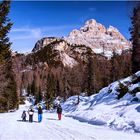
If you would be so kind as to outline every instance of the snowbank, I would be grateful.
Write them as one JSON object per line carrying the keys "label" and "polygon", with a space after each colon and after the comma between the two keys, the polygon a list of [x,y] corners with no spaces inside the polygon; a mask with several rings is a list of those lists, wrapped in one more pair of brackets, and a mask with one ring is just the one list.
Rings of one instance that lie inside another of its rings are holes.
{"label": "snowbank", "polygon": [[[140,132],[140,80],[140,72],[137,72],[136,74],[127,78],[123,79],[122,79],[111,84],[107,87],[103,88],[98,94],[93,95],[89,97],[84,97],[80,96],[80,103],[77,105],[78,96],[73,96],[71,97],[63,104],[63,108],[65,116],[72,117],[81,121],[87,122],[91,124],[98,125],[105,125],[109,127],[114,129],[127,131],[132,132]],[[120,82],[125,86],[126,86],[128,90],[126,94],[119,99],[118,98],[120,86]]]}

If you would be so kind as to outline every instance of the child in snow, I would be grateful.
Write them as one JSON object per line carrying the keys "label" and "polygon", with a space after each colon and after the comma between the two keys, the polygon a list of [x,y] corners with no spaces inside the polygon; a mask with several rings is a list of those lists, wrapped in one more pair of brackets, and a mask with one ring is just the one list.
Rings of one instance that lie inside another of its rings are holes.
{"label": "child in snow", "polygon": [[29,117],[29,122],[33,122],[33,117],[34,111],[31,107],[28,111]]}
{"label": "child in snow", "polygon": [[39,106],[38,109],[38,122],[41,122],[42,121],[42,117],[43,111],[42,110],[42,106]]}
{"label": "child in snow", "polygon": [[26,121],[26,111],[23,111],[21,118],[22,118],[22,121]]}
{"label": "child in snow", "polygon": [[58,119],[61,120],[62,108],[60,104],[58,104],[57,109]]}

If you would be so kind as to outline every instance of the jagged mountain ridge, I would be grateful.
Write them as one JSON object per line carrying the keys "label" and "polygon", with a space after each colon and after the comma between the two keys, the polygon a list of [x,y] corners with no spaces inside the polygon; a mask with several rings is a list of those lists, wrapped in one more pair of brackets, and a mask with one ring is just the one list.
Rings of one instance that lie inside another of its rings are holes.
{"label": "jagged mountain ridge", "polygon": [[[101,54],[109,58],[110,57],[112,56],[113,52],[114,51],[119,54],[121,54],[123,50],[127,50],[131,49],[131,42],[126,39],[125,38],[115,27],[111,26],[110,27],[106,29],[102,24],[96,22],[96,20],[92,19],[86,22],[84,26],[79,29],[81,30],[74,29],[68,36],[63,38],[49,37],[44,38],[38,41],[32,51],[33,52],[35,52],[46,46],[51,43],[55,41],[58,41],[59,43],[54,46],[60,53],[61,59],[64,65],[68,65],[72,66],[72,64],[76,63],[70,55],[69,51],[70,49],[69,47],[72,45],[83,45],[91,48],[94,53]],[[78,52],[78,53],[82,53],[84,51],[79,48],[74,50]],[[62,40],[61,43],[59,41]]]}
{"label": "jagged mountain ridge", "polygon": [[122,50],[126,50],[131,48],[131,43],[126,39],[125,38],[115,27],[111,26],[108,28],[104,28],[106,27],[101,24],[96,22],[96,20],[92,19],[88,21],[87,21],[84,26],[79,29],[81,30],[74,30],[70,33],[68,37],[65,38],[65,40],[71,44],[83,44],[90,47],[95,53],[104,53],[105,56],[109,57],[111,56],[113,51],[114,51],[119,54],[121,54]]}
{"label": "jagged mountain ridge", "polygon": [[44,38],[38,41],[35,45],[35,47],[34,47],[32,52],[38,54],[42,49],[44,53],[44,49],[51,47],[51,48],[53,51],[57,51],[57,58],[53,58],[57,60],[55,61],[59,61],[62,62],[63,65],[66,66],[72,67],[78,63],[78,59],[83,60],[83,62],[86,58],[86,54],[85,56],[87,49],[87,47],[83,45],[80,45],[70,44],[65,40],[61,38],[48,37],[50,38]]}

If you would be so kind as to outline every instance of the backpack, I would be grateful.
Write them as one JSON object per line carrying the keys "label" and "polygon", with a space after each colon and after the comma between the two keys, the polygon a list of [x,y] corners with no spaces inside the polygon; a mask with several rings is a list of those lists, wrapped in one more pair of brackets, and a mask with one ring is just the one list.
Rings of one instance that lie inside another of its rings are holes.
{"label": "backpack", "polygon": [[29,110],[28,114],[29,112],[29,115],[33,115],[34,113],[34,111],[33,110]]}
{"label": "backpack", "polygon": [[60,106],[58,106],[57,111],[57,113],[62,113],[62,107]]}
{"label": "backpack", "polygon": [[29,115],[33,115],[33,112],[31,111],[29,111]]}

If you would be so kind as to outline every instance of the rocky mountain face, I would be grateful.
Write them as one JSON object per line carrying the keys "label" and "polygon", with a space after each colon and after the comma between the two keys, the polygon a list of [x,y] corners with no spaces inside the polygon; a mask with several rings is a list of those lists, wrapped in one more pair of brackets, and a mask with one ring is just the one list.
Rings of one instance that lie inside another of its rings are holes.
{"label": "rocky mountain face", "polygon": [[[66,37],[61,38],[55,37],[47,37],[40,40],[36,43],[33,49],[31,54],[26,55],[22,54],[14,54],[13,57],[14,65],[17,77],[18,84],[19,90],[24,89],[28,90],[31,94],[38,95],[40,88],[46,98],[52,98],[56,96],[60,95],[66,98],[69,96],[81,93],[82,92],[89,92],[89,88],[93,94],[103,87],[114,81],[118,79],[129,75],[131,66],[131,51],[129,51],[131,48],[131,43],[123,37],[123,35],[115,28],[111,26],[107,29],[102,25],[94,20],[90,20],[85,23],[85,25],[78,30],[74,30]],[[36,89],[35,93],[31,93],[33,89]]]}
{"label": "rocky mountain face", "polygon": [[[69,49],[68,45],[66,44],[75,45],[83,45],[91,48],[93,52],[97,54],[101,54],[105,56],[110,58],[112,56],[113,52],[115,52],[119,54],[121,54],[123,50],[127,50],[131,49],[131,42],[126,39],[125,38],[115,27],[111,26],[108,28],[104,28],[106,27],[101,24],[96,22],[96,20],[92,19],[88,21],[87,21],[84,26],[79,29],[80,30],[75,29],[66,37],[62,38],[64,39],[63,43],[59,44],[57,44],[57,48],[59,51],[63,51],[68,52],[65,50]],[[60,38],[54,38],[50,37],[48,38],[44,38],[38,41],[33,49],[33,53],[34,52],[38,50],[52,42],[58,40],[62,39]],[[80,53],[80,50],[77,51]]]}
{"label": "rocky mountain face", "polygon": [[81,30],[78,30],[76,29],[71,32],[68,37],[65,37],[65,39],[68,43],[73,44],[82,44],[91,48],[94,52],[100,54],[98,53],[103,53],[105,56],[110,57],[111,57],[113,51],[114,51],[119,54],[123,53],[122,52],[122,50],[126,50],[131,48],[131,43],[127,40],[125,38],[115,27],[111,26],[108,27],[110,28],[104,28],[106,27],[99,23],[98,23],[93,19],[88,21],[87,21],[84,26],[79,29]]}

